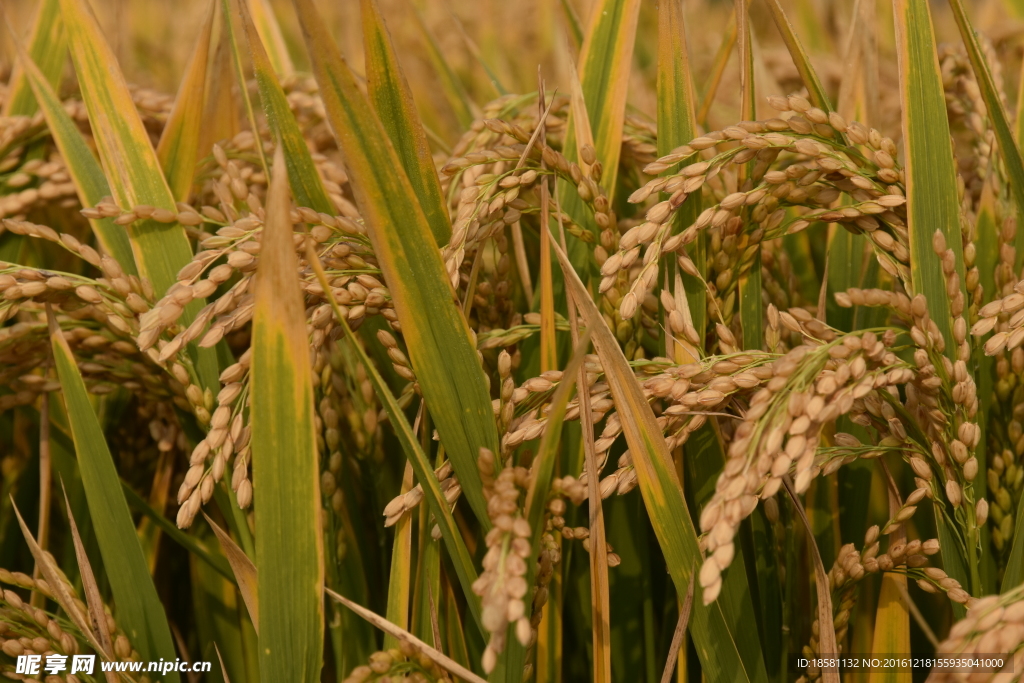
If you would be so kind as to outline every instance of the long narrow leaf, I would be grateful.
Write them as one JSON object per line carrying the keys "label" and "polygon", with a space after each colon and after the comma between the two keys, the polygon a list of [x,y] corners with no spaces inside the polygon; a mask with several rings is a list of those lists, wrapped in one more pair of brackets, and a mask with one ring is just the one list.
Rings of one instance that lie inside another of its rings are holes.
{"label": "long narrow leaf", "polygon": [[[405,515],[396,523],[389,577],[386,615],[388,620],[402,628],[409,629],[409,612],[412,577],[412,515]],[[404,495],[412,489],[412,466],[407,464],[400,495]],[[399,642],[388,634],[385,638],[385,648],[396,647]]]}
{"label": "long narrow leaf", "polygon": [[476,461],[481,446],[498,453],[498,440],[487,386],[465,318],[455,306],[448,276],[423,211],[380,122],[373,115],[365,96],[359,91],[354,76],[340,56],[310,0],[295,0],[328,118],[352,178],[358,206],[364,216],[408,346],[411,363],[440,436],[462,484],[466,499],[485,528],[490,526]]}
{"label": "long narrow leaf", "polygon": [[253,20],[246,7],[246,0],[231,0],[242,24],[242,30],[247,43],[260,96],[271,132],[280,142],[284,149],[284,158],[293,195],[300,206],[311,208],[318,212],[334,214],[335,210],[326,193],[301,130],[291,110],[286,96],[275,74],[274,69]]}
{"label": "long narrow leaf", "polygon": [[[685,595],[695,568],[703,561],[694,527],[675,472],[671,465],[671,456],[651,408],[648,404],[613,334],[569,262],[564,250],[553,244],[561,264],[568,288],[590,330],[598,354],[601,359],[612,397],[622,418],[623,430],[632,455],[640,489],[653,527],[678,595]],[[759,647],[750,642],[739,644],[734,633],[735,625],[727,623],[720,606],[716,601],[706,606],[699,600],[693,612],[693,638],[705,673],[709,680],[750,681],[767,682],[767,676]]]}
{"label": "long narrow leaf", "polygon": [[[67,38],[63,22],[60,16],[60,0],[43,0],[39,3],[31,33],[28,40],[27,52],[33,62],[38,66],[46,81],[53,89],[58,87],[67,57]],[[4,116],[32,116],[38,109],[34,90],[26,76],[22,59],[16,66],[8,84],[8,91],[4,100],[2,112]],[[21,42],[15,37],[15,43]]]}
{"label": "long narrow leaf", "polygon": [[[591,9],[591,17],[579,60],[580,79],[589,114],[597,158],[603,165],[605,171],[600,182],[609,196],[614,196],[625,118],[629,78],[640,8],[640,0],[602,0]],[[574,159],[578,150],[571,136],[566,142],[566,155]]]}
{"label": "long narrow leaf", "polygon": [[287,49],[282,30],[269,0],[246,0],[249,5],[254,24],[259,33],[261,41],[266,49],[268,58],[276,73],[282,77],[291,76],[294,72],[294,66]]}
{"label": "long narrow leaf", "polygon": [[[761,247],[756,245],[749,268],[740,278],[738,283],[739,297],[739,313],[741,324],[743,346],[747,349],[760,349],[764,344],[762,297]],[[756,119],[756,107],[752,37],[746,0],[735,0],[734,6],[737,19],[737,26],[741,97],[740,116],[746,120]],[[741,172],[741,180],[747,176],[744,168]]]}
{"label": "long narrow leaf", "polygon": [[[698,136],[698,130],[690,65],[686,41],[681,0],[664,0],[659,3],[658,30],[657,112],[658,132],[658,155],[665,155]],[[689,274],[681,274],[692,324],[699,337],[703,338],[707,318],[705,286],[702,280]],[[676,213],[674,231],[679,231],[693,224],[701,210],[701,193],[691,193]],[[706,237],[702,231],[687,253],[702,274],[706,273]],[[675,259],[665,258],[666,273],[674,273],[676,269]]]}
{"label": "long narrow leaf", "polygon": [[210,0],[210,6],[179,88],[178,93],[157,147],[157,155],[174,198],[179,201],[187,201],[192,184],[204,112],[207,80],[207,73],[217,1]]}
{"label": "long narrow leaf", "polygon": [[[72,56],[102,164],[115,200],[124,208],[147,205],[176,212],[175,202],[161,170],[159,162],[111,48],[103,36],[99,25],[86,0],[61,0],[61,14],[67,28]],[[176,282],[179,270],[191,261],[192,251],[183,227],[178,223],[165,224],[148,218],[129,225],[128,232],[139,273],[150,280],[157,292],[164,293]],[[193,347],[199,376],[204,386],[217,386],[218,371],[215,350]],[[182,323],[188,326],[206,302],[197,298],[183,309]]]}
{"label": "long narrow leaf", "polygon": [[[106,621],[103,602],[97,582],[78,529],[66,491],[64,490],[65,505],[76,558],[89,612],[94,631],[107,652],[114,652],[113,644],[109,633],[103,626]],[[108,672],[104,675],[109,683],[115,683],[117,679],[116,673]]]}
{"label": "long narrow leaf", "polygon": [[417,113],[410,88],[401,67],[377,0],[362,0],[362,12],[368,96],[399,157],[419,200],[438,245],[446,245],[451,236],[451,226],[446,204],[428,144],[425,131]]}
{"label": "long narrow leaf", "polygon": [[283,149],[278,146],[268,196],[260,262],[257,270],[252,339],[252,451],[253,483],[260,497],[255,508],[259,607],[261,680],[268,683],[286,680],[307,683],[319,681],[324,637],[323,601],[324,569],[319,463],[315,436],[312,373],[309,358],[304,307],[291,228]]}
{"label": "long narrow leaf", "polygon": [[216,524],[204,513],[205,518],[217,537],[233,575],[232,580],[236,582],[241,596],[246,606],[254,628],[258,635],[259,627],[258,572],[256,567],[251,560],[223,529]]}
{"label": "long narrow leaf", "polygon": [[[45,118],[54,141],[64,160],[82,204],[88,206],[93,206],[110,193],[109,186],[100,166],[75,123],[68,114],[46,77],[23,48],[18,40],[13,40],[19,51],[19,61],[26,81],[30,86]],[[125,272],[138,275],[132,248],[126,231],[108,218],[90,219],[91,228],[103,250],[116,260]]]}
{"label": "long narrow leaf", "polygon": [[[907,577],[903,573],[887,572],[881,578],[881,588],[878,600],[872,646],[872,655],[884,657],[884,653],[911,652],[910,631],[910,616],[903,597],[907,591]],[[887,669],[882,668],[871,671],[867,679],[868,683],[910,683],[912,679],[912,671],[908,668],[901,670],[897,668]],[[898,529],[890,535],[890,545],[905,542],[906,536],[904,528],[901,524]],[[896,514],[900,507],[900,502],[890,487],[889,494],[889,503],[890,515]]]}
{"label": "long narrow leaf", "polygon": [[804,84],[808,91],[809,99],[815,106],[828,112],[832,110],[831,104],[827,94],[811,63],[808,55],[787,16],[779,0],[766,0],[766,4],[771,14]]}
{"label": "long narrow leaf", "polygon": [[955,358],[957,345],[953,343],[950,311],[940,259],[931,247],[934,230],[941,230],[956,256],[957,270],[963,283],[963,259],[960,233],[957,182],[942,84],[929,5],[926,0],[893,0],[902,102],[902,121],[906,154],[905,167],[913,291],[926,295],[930,314],[944,336],[947,354]]}
{"label": "long narrow leaf", "polygon": [[[116,602],[118,622],[144,660],[175,659],[175,649],[163,608],[149,572],[113,460],[74,358],[54,315],[48,311],[50,337],[55,365],[61,384],[91,518],[106,572]],[[179,679],[177,673],[171,671],[166,680],[176,683]]]}

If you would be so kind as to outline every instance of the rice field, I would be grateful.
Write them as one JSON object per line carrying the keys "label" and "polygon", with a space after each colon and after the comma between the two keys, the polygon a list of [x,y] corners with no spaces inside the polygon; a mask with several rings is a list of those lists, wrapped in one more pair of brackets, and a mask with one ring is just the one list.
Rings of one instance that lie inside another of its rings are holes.
{"label": "rice field", "polygon": [[1018,0],[526,0],[516,3],[427,0],[40,0],[0,5],[0,624],[0,675],[38,683],[400,683],[454,681],[517,683],[888,683],[1014,681],[1024,678],[1024,533],[1016,534],[1024,477],[1024,217],[1024,4]]}

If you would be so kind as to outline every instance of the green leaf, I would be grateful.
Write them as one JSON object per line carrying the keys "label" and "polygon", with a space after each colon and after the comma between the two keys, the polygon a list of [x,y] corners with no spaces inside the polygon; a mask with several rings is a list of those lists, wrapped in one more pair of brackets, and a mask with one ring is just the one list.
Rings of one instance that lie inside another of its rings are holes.
{"label": "green leaf", "polygon": [[[661,157],[698,136],[698,129],[690,65],[685,36],[685,28],[681,0],[662,0],[658,5],[658,52],[657,95],[658,153]],[[707,318],[705,283],[701,279],[684,273],[682,278],[692,323],[699,336],[703,339]],[[673,232],[678,232],[693,224],[701,210],[701,193],[692,193],[675,214]],[[702,274],[706,272],[706,236],[702,230],[697,239],[688,250],[688,254]],[[677,266],[674,258],[664,258],[665,273],[675,273]],[[674,282],[670,274],[668,282]]]}
{"label": "green leaf", "polygon": [[246,0],[231,0],[240,19],[252,62],[254,73],[267,121],[272,134],[284,148],[284,158],[293,195],[297,204],[322,213],[335,214],[335,209],[328,197],[301,130],[292,112],[286,96],[276,76],[272,65],[253,20],[246,7]]}
{"label": "green leaf", "polygon": [[[409,630],[409,613],[412,576],[412,515],[406,514],[396,523],[389,576],[386,617],[389,621],[404,629]],[[412,489],[412,472],[411,465],[407,467],[400,494],[403,495]],[[385,635],[385,648],[398,647],[398,641],[389,635]]]}
{"label": "green leaf", "polygon": [[771,14],[804,84],[807,89],[809,98],[813,105],[827,112],[833,111],[828,96],[815,71],[807,53],[799,39],[782,6],[780,0],[766,0],[766,4]]}
{"label": "green leaf", "polygon": [[282,146],[278,146],[268,195],[260,263],[256,274],[252,340],[251,405],[253,486],[259,492],[255,512],[259,607],[261,680],[265,683],[288,681],[311,683],[320,680],[324,634],[323,600],[324,564],[319,462],[315,434],[313,389],[303,297],[298,275],[298,262],[295,254]]}
{"label": "green leaf", "polygon": [[476,462],[481,446],[497,453],[499,445],[488,388],[466,320],[454,303],[452,286],[423,211],[391,143],[329,35],[310,0],[295,0],[326,112],[352,179],[356,202],[365,219],[379,264],[387,283],[409,351],[411,363],[440,436],[461,482],[466,499],[485,529],[491,527]]}
{"label": "green leaf", "polygon": [[[231,62],[234,68],[234,84],[227,77],[228,70],[222,61],[218,76],[221,83],[221,92],[217,97],[228,99],[231,92],[236,89],[240,93],[246,116],[253,134],[260,130],[249,92],[243,61],[243,48],[232,19],[232,0],[221,0],[222,32],[220,40],[225,46],[230,46]],[[270,170],[264,147],[262,143],[254,145],[266,176],[270,177]]]}
{"label": "green leaf", "polygon": [[468,129],[472,123],[477,114],[476,108],[465,87],[443,53],[436,39],[428,27],[418,7],[412,7],[411,10],[414,17],[429,59],[440,81],[441,88],[456,118],[461,129]]}
{"label": "green leaf", "polygon": [[[641,0],[601,0],[591,11],[591,17],[579,60],[580,79],[593,134],[596,154],[604,169],[601,184],[608,196],[613,197],[618,176],[617,172],[621,150],[630,72]],[[577,152],[576,141],[572,135],[566,135],[565,153],[568,158],[575,159]]]}
{"label": "green leaf", "polygon": [[[1016,210],[1018,225],[1024,224],[1024,161],[1014,135],[1002,96],[996,85],[992,70],[987,62],[976,31],[973,27],[961,0],[948,0],[964,42],[988,116],[996,137],[998,149],[1003,160]],[[1024,231],[1018,231],[1015,242],[1017,250],[1017,265],[1024,259]]]}
{"label": "green leaf", "polygon": [[[652,410],[614,336],[562,250],[554,244],[568,288],[590,330],[595,347],[603,365],[611,394],[622,420],[623,431],[632,456],[640,490],[678,595],[686,595],[691,575],[702,561],[696,533],[665,441]],[[768,681],[757,639],[740,642],[736,636],[737,623],[727,623],[721,604],[717,602],[705,605],[699,600],[692,617],[692,634],[704,672],[709,681]]]}
{"label": "green leaf", "polygon": [[207,81],[207,70],[217,4],[215,0],[210,0],[210,6],[191,56],[171,111],[157,147],[157,155],[174,198],[179,201],[186,201],[191,190],[203,120]]}
{"label": "green leaf", "polygon": [[580,340],[572,359],[562,372],[563,379],[551,398],[550,407],[546,417],[549,427],[544,431],[532,467],[532,475],[524,506],[527,520],[534,531],[532,542],[534,549],[533,556],[539,551],[543,533],[543,517],[558,457],[561,437],[566,409],[576,383],[577,372],[584,359],[585,350],[589,344],[589,335],[585,334]]}
{"label": "green leaf", "polygon": [[[46,82],[53,88],[58,88],[67,56],[67,38],[63,22],[60,16],[60,0],[42,0],[39,5],[28,42],[27,52],[33,62],[37,65]],[[5,97],[2,112],[4,116],[31,116],[38,111],[34,90],[26,76],[22,59],[15,67],[8,84],[8,91]],[[15,35],[14,42],[19,43],[19,39]]]}
{"label": "green leaf", "polygon": [[[106,572],[116,604],[118,622],[144,661],[174,660],[176,656],[170,630],[158,595],[149,572],[114,462],[74,358],[53,314],[48,311],[49,328],[54,361],[62,388],[90,514]],[[165,680],[174,683],[180,680],[176,672],[169,672]]]}
{"label": "green leaf", "polygon": [[447,244],[451,236],[451,225],[446,204],[422,123],[418,117],[410,88],[401,67],[377,0],[362,0],[362,12],[368,97],[373,108],[392,143],[426,216],[439,247]]}
{"label": "green leaf", "polygon": [[[32,89],[35,95],[33,102],[38,102],[54,141],[64,161],[83,206],[94,206],[104,197],[110,195],[110,188],[99,164],[75,123],[70,117],[44,74],[21,46],[20,42],[15,39],[15,44],[19,51],[19,63],[26,81]],[[125,272],[138,275],[131,244],[125,230],[108,218],[89,220],[92,230],[103,250],[116,260]]]}
{"label": "green leaf", "polygon": [[[157,157],[111,48],[104,38],[98,23],[86,0],[60,0],[62,17],[67,28],[71,52],[99,155],[114,198],[121,207],[129,208],[142,204],[176,212],[175,202],[163,174]],[[177,223],[167,224],[148,219],[129,224],[128,232],[139,273],[150,280],[158,293],[166,292],[177,280],[177,272],[191,261],[192,251],[183,227]],[[199,348],[190,344],[201,383],[208,387],[218,386],[218,370],[215,350]],[[196,299],[184,308],[182,323],[188,326],[205,303],[204,299]]]}
{"label": "green leaf", "polygon": [[941,75],[938,63],[931,14],[927,0],[893,0],[902,104],[902,122],[905,150],[905,167],[911,272],[913,290],[926,296],[930,314],[944,336],[947,355],[955,359],[957,345],[953,343],[951,315],[941,263],[932,246],[934,231],[941,230],[955,255],[961,284],[964,272],[957,183]]}
{"label": "green leaf", "polygon": [[173,540],[185,549],[207,564],[219,574],[230,581],[235,581],[231,568],[222,556],[214,554],[198,539],[182,530],[152,507],[148,502],[126,483],[122,481],[122,489],[125,495],[128,505],[148,518]]}
{"label": "green leaf", "polygon": [[[743,346],[747,349],[761,349],[764,343],[761,259],[761,248],[759,244],[755,247],[749,264],[742,264],[746,271],[740,275],[738,284],[739,296],[739,312],[741,324]],[[746,0],[734,0],[737,23],[738,47],[740,67],[741,105],[741,118],[748,120],[756,120],[755,89],[750,26]],[[741,171],[741,179],[748,175]]]}
{"label": "green leaf", "polygon": [[275,72],[282,77],[287,77],[293,75],[295,69],[287,48],[280,25],[273,10],[270,0],[246,0],[252,15],[253,22],[266,49],[268,58]]}

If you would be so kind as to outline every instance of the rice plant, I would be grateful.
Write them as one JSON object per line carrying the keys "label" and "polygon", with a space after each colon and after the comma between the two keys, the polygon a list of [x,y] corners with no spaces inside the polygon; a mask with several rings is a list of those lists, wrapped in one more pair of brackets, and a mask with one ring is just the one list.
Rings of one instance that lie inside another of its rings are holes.
{"label": "rice plant", "polygon": [[1021,680],[1024,670],[1024,533],[1017,533],[1024,479],[1024,174],[1020,149],[1024,104],[1020,2],[752,0],[572,0],[525,2],[191,0],[184,2],[44,0],[3,5],[7,54],[0,98],[0,674],[39,683],[451,681],[801,683]]}

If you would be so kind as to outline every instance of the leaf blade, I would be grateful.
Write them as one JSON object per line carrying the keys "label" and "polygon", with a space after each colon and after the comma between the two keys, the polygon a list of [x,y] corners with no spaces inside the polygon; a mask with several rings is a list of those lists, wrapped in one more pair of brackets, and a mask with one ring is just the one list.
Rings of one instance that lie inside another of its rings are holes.
{"label": "leaf blade", "polygon": [[[622,420],[624,434],[632,454],[640,489],[678,595],[685,595],[695,568],[702,560],[695,529],[680,488],[678,477],[671,465],[671,457],[654,416],[615,338],[570,263],[564,251],[553,243],[565,276],[567,286],[590,330],[595,347],[603,365],[610,390],[618,411],[628,417]],[[733,636],[718,602],[706,605],[699,601],[693,612],[693,637],[705,672],[709,680],[768,681],[759,647],[750,658],[751,647],[741,649]]]}
{"label": "leaf blade", "polygon": [[481,446],[497,453],[499,444],[488,390],[465,319],[455,306],[450,282],[423,211],[379,122],[374,117],[351,72],[338,53],[310,0],[294,0],[313,61],[313,70],[320,87],[331,126],[343,152],[346,166],[361,182],[354,184],[356,201],[368,225],[375,252],[387,282],[409,351],[410,359],[444,446],[463,485],[464,494],[484,528],[490,528],[476,460]]}
{"label": "leaf blade", "polygon": [[[60,0],[62,17],[67,28],[70,49],[102,165],[113,195],[119,205],[126,208],[148,205],[176,212],[175,203],[145,128],[139,116],[116,58],[86,0]],[[149,279],[157,292],[165,292],[176,283],[179,270],[191,261],[192,251],[183,227],[178,223],[165,224],[148,219],[130,224],[128,232],[139,273]],[[203,386],[217,386],[218,369],[215,351],[190,345],[189,349],[194,353]],[[190,324],[205,302],[197,298],[185,307],[182,319],[184,325]]]}
{"label": "leaf blade", "polygon": [[[82,204],[95,205],[104,197],[110,195],[110,189],[103,171],[74,122],[65,110],[62,103],[42,71],[15,38],[15,44],[19,51],[19,59],[24,77],[35,95],[35,101],[45,118],[54,141],[60,151]],[[125,272],[138,275],[138,270],[127,233],[109,218],[99,219],[90,219],[90,225],[103,250],[116,260]]]}
{"label": "leaf blade", "polygon": [[963,259],[959,224],[960,218],[955,170],[930,10],[925,0],[893,0],[903,110],[902,121],[906,152],[905,167],[912,284],[914,291],[926,295],[930,314],[945,338],[947,352],[954,360],[957,346],[953,343],[950,311],[940,259],[932,248],[932,234],[937,229],[942,230],[948,246],[953,249],[961,282],[963,282]]}
{"label": "leaf blade", "polygon": [[[681,0],[664,0],[659,3],[658,30],[657,112],[658,134],[658,153],[661,157],[698,136],[694,94]],[[692,323],[699,337],[703,338],[707,319],[706,288],[702,279],[683,272],[682,280]],[[673,232],[677,232],[694,223],[701,210],[701,193],[692,193],[675,214]],[[702,274],[706,274],[706,236],[701,232],[687,253]],[[676,264],[673,258],[665,258],[667,275],[676,272]],[[670,283],[674,284],[674,278],[668,275]]]}
{"label": "leaf blade", "polygon": [[300,206],[311,208],[318,212],[334,214],[335,209],[328,197],[307,145],[290,107],[252,16],[247,10],[247,0],[232,0],[242,25],[242,32],[247,43],[260,96],[269,127],[284,149],[284,158],[293,195]]}
{"label": "leaf blade", "polygon": [[201,29],[166,124],[158,144],[156,152],[174,198],[179,201],[186,201],[190,193],[198,151],[206,95],[207,73],[217,0],[210,0],[210,7]]}
{"label": "leaf blade", "polygon": [[399,157],[423,209],[438,245],[446,245],[451,236],[451,226],[446,204],[428,144],[425,130],[416,111],[410,88],[397,56],[377,0],[362,0],[362,9],[367,85],[369,98]]}
{"label": "leaf blade", "polygon": [[[55,364],[62,388],[90,514],[108,578],[117,604],[118,620],[142,658],[154,661],[160,658],[175,659],[175,651],[169,627],[146,562],[112,457],[73,356],[52,312],[48,312],[51,345]],[[166,680],[177,682],[179,678],[176,672],[171,672]]]}
{"label": "leaf blade", "polygon": [[[63,22],[60,16],[60,7],[59,0],[43,0],[39,5],[28,42],[27,52],[33,62],[38,66],[46,81],[53,89],[58,87],[65,62],[67,58],[67,38]],[[23,70],[23,66],[18,64],[8,83],[8,92],[3,105],[3,116],[30,116],[39,110],[35,99],[36,95]],[[14,43],[21,43],[15,35]]]}
{"label": "leaf blade", "polygon": [[319,681],[324,637],[323,600],[324,575],[319,463],[315,436],[313,387],[306,331],[306,320],[289,215],[288,189],[284,169],[284,150],[278,146],[268,195],[262,254],[256,274],[251,371],[252,476],[260,495],[255,509],[257,533],[255,562],[258,572],[261,680],[267,682],[289,680],[306,683]]}

